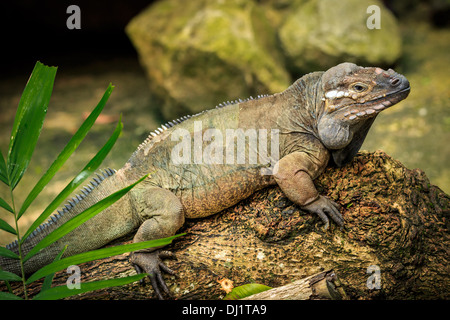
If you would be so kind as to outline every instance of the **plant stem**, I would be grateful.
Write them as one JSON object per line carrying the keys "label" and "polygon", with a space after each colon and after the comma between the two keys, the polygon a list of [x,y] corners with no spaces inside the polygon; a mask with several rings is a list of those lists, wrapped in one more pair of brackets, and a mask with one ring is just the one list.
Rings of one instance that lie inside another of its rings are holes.
{"label": "plant stem", "polygon": [[18,223],[18,215],[16,210],[13,192],[13,189],[10,184],[10,193],[12,204],[12,208],[14,213],[15,227],[17,235],[18,247],[19,255],[19,259],[21,270],[22,283],[23,283],[24,296],[25,300],[28,300],[28,296],[26,286],[26,281],[23,263],[23,256],[22,254],[20,233]]}

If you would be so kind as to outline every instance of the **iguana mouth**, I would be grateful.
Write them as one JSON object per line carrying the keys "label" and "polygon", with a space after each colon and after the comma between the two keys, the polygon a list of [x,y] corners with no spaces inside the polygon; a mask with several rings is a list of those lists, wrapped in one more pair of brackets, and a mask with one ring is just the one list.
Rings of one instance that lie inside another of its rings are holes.
{"label": "iguana mouth", "polygon": [[410,85],[408,87],[386,95],[380,97],[363,103],[359,103],[348,106],[351,110],[345,112],[343,115],[347,120],[352,120],[359,119],[365,117],[370,117],[375,115],[397,103],[407,97],[410,91]]}

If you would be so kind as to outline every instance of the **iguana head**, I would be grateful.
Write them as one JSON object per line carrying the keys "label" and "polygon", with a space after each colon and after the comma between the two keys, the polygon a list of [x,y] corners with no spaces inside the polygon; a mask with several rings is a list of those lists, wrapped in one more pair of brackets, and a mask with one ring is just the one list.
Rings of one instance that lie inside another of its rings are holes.
{"label": "iguana head", "polygon": [[404,99],[408,96],[410,89],[409,81],[403,76],[390,69],[386,71],[380,68],[374,67],[363,68],[351,63],[342,63],[324,72],[321,79],[322,93],[321,101],[323,109],[323,113],[318,121],[318,133],[322,142],[332,153],[334,162],[340,166],[351,160],[360,148],[369,129],[375,118],[380,112]]}

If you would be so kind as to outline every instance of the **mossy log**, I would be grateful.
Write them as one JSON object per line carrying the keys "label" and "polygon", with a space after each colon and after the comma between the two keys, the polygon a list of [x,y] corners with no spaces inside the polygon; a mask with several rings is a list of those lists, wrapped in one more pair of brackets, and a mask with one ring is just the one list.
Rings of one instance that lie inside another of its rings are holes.
{"label": "mossy log", "polygon": [[[217,280],[225,278],[232,280],[235,286],[250,283],[258,283],[274,287],[278,287],[320,272],[333,269],[337,274],[349,299],[450,299],[449,240],[448,225],[450,209],[450,197],[439,188],[431,184],[422,170],[409,170],[383,152],[378,151],[374,153],[360,152],[351,163],[342,168],[328,168],[316,182],[319,192],[342,205],[342,213],[346,222],[342,229],[333,224],[325,231],[319,218],[304,212],[286,198],[278,187],[267,188],[219,214],[199,220],[188,220],[181,231],[187,234],[177,240],[169,247],[177,256],[178,260],[167,260],[167,265],[177,272],[176,276],[164,276],[175,299],[221,299],[225,294]],[[99,279],[116,277],[136,273],[127,260],[128,255],[123,255],[82,265],[82,283]],[[136,283],[126,286],[102,290],[74,297],[76,299],[143,299],[156,298],[149,282],[143,285]],[[60,272],[54,282],[64,284],[69,275]],[[130,241],[122,238],[119,242]]]}

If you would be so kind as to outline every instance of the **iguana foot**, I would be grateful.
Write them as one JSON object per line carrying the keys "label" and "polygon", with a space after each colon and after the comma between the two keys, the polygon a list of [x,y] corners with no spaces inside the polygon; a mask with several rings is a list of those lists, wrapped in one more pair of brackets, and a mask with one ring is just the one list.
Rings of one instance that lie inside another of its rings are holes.
{"label": "iguana foot", "polygon": [[315,213],[321,218],[325,225],[323,229],[327,230],[329,226],[329,222],[328,215],[338,226],[342,227],[344,224],[344,220],[339,210],[341,206],[335,202],[323,196],[319,196],[315,201],[307,205],[302,207],[302,209]]}
{"label": "iguana foot", "polygon": [[169,251],[155,251],[149,253],[133,252],[130,257],[130,261],[133,265],[137,273],[148,273],[151,281],[152,286],[156,294],[160,300],[163,300],[163,297],[161,293],[160,288],[167,294],[170,296],[170,292],[163,278],[161,270],[172,275],[176,273],[166,266],[162,261],[162,259],[171,258],[176,259],[175,255]]}

